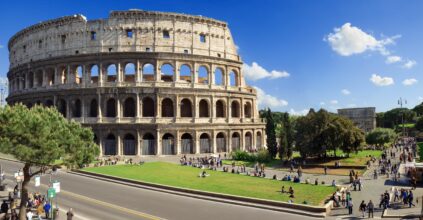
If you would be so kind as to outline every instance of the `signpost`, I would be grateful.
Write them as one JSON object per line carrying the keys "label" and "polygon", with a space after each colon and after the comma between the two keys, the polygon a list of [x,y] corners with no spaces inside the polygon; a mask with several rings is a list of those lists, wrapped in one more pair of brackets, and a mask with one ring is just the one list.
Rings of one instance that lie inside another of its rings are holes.
{"label": "signpost", "polygon": [[40,176],[36,176],[35,179],[35,187],[39,187],[40,185],[40,179],[41,177]]}

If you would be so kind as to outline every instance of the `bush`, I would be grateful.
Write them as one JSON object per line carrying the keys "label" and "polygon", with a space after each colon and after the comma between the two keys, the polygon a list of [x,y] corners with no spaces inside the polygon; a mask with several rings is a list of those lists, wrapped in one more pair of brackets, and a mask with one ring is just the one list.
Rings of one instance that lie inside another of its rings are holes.
{"label": "bush", "polygon": [[267,163],[271,161],[271,157],[268,151],[266,150],[261,150],[257,153],[249,153],[244,151],[238,150],[231,153],[231,155],[233,160],[245,161],[252,162]]}
{"label": "bush", "polygon": [[256,159],[256,161],[260,163],[267,163],[271,162],[272,159],[268,151],[266,150],[260,150],[256,155],[255,153]]}
{"label": "bush", "polygon": [[232,159],[235,160],[250,161],[251,159],[251,157],[249,153],[244,151],[239,150],[235,150],[237,151],[231,152]]}

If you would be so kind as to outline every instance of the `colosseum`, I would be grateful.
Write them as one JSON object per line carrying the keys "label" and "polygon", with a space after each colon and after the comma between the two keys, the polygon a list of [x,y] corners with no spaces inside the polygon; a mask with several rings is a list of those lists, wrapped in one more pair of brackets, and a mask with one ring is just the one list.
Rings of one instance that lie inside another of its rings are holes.
{"label": "colosseum", "polygon": [[30,107],[36,104],[56,107],[60,113],[69,119],[77,121],[92,128],[102,156],[117,155],[126,156],[198,154],[229,152],[237,149],[249,151],[265,147],[265,123],[259,116],[257,107],[256,90],[246,85],[241,69],[242,63],[229,29],[227,23],[206,17],[181,14],[135,10],[110,12],[108,19],[87,20],[83,15],[67,16],[42,22],[21,30],[12,37],[8,43],[10,66],[7,76],[9,80],[9,95],[7,99],[8,104],[23,103]]}

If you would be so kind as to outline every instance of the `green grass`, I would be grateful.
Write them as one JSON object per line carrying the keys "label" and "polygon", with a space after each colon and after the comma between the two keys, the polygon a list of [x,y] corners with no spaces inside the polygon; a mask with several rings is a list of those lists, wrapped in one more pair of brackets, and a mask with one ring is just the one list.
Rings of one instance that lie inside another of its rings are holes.
{"label": "green grass", "polygon": [[[404,123],[404,127],[407,128],[414,128],[415,127],[415,123]],[[403,124],[401,124],[397,125],[398,128],[402,128],[403,126]]]}
{"label": "green grass", "polygon": [[423,142],[417,142],[418,149],[417,147],[419,157],[419,161],[422,162],[423,160]]}
{"label": "green grass", "polygon": [[216,171],[206,171],[211,176],[204,178],[197,177],[201,171],[201,169],[161,162],[152,162],[141,165],[121,165],[97,167],[84,168],[85,171],[98,173],[153,183],[205,191],[243,196],[287,202],[289,200],[288,193],[280,194],[281,186],[284,185],[287,191],[291,185],[295,193],[294,203],[302,203],[306,200],[308,204],[315,205],[322,204],[325,199],[335,190],[333,187],[320,185],[318,186],[266,179]]}
{"label": "green grass", "polygon": [[[373,156],[377,158],[381,156],[383,152],[380,150],[363,150],[356,153],[350,153],[349,156],[338,160],[336,160],[341,162],[341,165],[366,165],[366,162],[371,158],[368,156]],[[346,152],[345,154],[342,150],[337,150],[336,154],[338,157],[342,155],[346,156]],[[334,156],[332,151],[328,152],[328,156]]]}

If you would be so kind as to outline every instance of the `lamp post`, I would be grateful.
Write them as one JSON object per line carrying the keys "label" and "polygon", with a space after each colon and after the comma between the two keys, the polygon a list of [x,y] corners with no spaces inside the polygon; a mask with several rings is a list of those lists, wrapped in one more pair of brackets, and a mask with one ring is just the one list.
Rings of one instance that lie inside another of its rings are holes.
{"label": "lamp post", "polygon": [[404,138],[405,134],[404,115],[404,111],[402,110],[403,106],[403,104],[405,105],[407,104],[407,100],[404,99],[400,97],[398,101],[398,105],[400,105],[402,112],[402,135]]}

